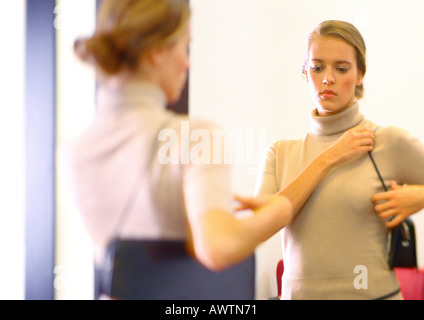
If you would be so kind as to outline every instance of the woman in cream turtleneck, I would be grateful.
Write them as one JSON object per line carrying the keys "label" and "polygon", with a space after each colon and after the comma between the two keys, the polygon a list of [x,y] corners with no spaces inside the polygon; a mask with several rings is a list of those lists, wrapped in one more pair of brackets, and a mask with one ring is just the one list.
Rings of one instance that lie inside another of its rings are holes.
{"label": "woman in cream turtleneck", "polygon": [[[302,138],[295,140],[279,140],[272,143],[267,150],[257,188],[257,195],[281,194],[287,196],[293,204],[295,217],[282,231],[284,270],[282,281],[282,299],[401,299],[398,282],[394,271],[388,268],[386,249],[386,228],[395,226],[406,218],[424,207],[424,146],[402,129],[391,127],[381,127],[364,118],[359,109],[358,99],[363,95],[363,80],[366,72],[365,53],[365,44],[359,31],[351,24],[339,21],[325,21],[314,30],[309,38],[308,53],[303,69],[315,108],[311,115],[311,130]],[[343,163],[328,161],[337,158],[337,149],[331,146],[347,135],[363,137],[360,144],[373,148],[373,155],[386,184],[392,186],[392,191],[385,193],[370,159],[365,152]],[[360,286],[355,280],[357,276],[362,276]]]}

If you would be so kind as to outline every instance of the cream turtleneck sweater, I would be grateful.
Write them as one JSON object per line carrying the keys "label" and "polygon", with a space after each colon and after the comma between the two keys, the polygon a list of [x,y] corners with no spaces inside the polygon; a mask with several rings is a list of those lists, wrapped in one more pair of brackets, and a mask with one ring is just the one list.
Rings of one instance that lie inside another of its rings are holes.
{"label": "cream turtleneck sweater", "polygon": [[[374,193],[384,191],[369,157],[365,155],[351,160],[331,170],[322,181],[290,225],[282,230],[283,259],[285,267],[282,283],[282,299],[376,299],[396,291],[399,287],[395,273],[388,268],[386,249],[386,228],[384,222],[375,213],[371,199]],[[373,123],[365,119],[359,110],[359,105],[355,104],[339,114],[325,117],[318,117],[315,110],[311,116],[312,123],[311,131],[298,140],[277,140],[268,147],[261,169],[262,174],[258,179],[256,194],[274,194],[292,181],[318,154],[337,140],[347,130],[360,124],[376,130],[376,142],[373,154],[387,186],[392,179],[399,183],[414,184],[424,184],[424,147],[420,142],[401,129],[393,127],[379,128]]]}

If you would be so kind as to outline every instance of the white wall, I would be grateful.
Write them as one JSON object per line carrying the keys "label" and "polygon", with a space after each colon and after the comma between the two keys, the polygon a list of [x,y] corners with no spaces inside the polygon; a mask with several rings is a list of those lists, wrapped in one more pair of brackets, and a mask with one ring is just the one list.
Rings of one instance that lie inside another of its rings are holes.
{"label": "white wall", "polygon": [[58,154],[57,173],[56,239],[55,283],[55,299],[62,300],[79,299],[93,299],[94,281],[93,255],[91,242],[81,220],[79,212],[69,191],[66,178],[66,165],[62,160],[66,157],[66,153],[69,142],[84,130],[94,115],[95,107],[95,76],[92,68],[81,63],[73,53],[73,45],[76,38],[89,35],[94,31],[95,25],[96,5],[95,0],[57,0],[55,25],[57,32],[57,141]]}
{"label": "white wall", "polygon": [[24,221],[25,209],[25,178],[24,173],[25,169],[24,118],[24,75],[25,19],[25,0],[19,0],[11,1],[7,0],[0,0],[0,38],[2,42],[2,48],[0,52],[1,70],[0,85],[2,98],[0,103],[3,116],[3,120],[0,126],[0,143],[2,154],[0,161],[0,193],[2,197],[0,204],[0,251],[2,255],[2,261],[0,265],[0,300],[19,300],[24,299],[25,283],[25,249],[24,236],[25,225]]}
{"label": "white wall", "polygon": [[[280,138],[293,138],[304,134],[309,128],[309,116],[312,106],[301,69],[306,50],[308,35],[317,24],[328,19],[346,20],[356,25],[363,35],[368,47],[368,70],[365,80],[365,98],[361,101],[362,111],[367,117],[382,125],[394,124],[408,129],[413,134],[424,140],[424,60],[422,55],[424,47],[424,19],[424,3],[420,0],[406,0],[401,3],[396,0],[323,0],[319,1],[309,0],[191,0],[193,11],[193,42],[191,50],[190,97],[190,111],[192,115],[206,117],[230,128],[255,129],[258,135],[265,128],[267,142]],[[276,295],[275,267],[280,255],[279,235],[258,250],[258,299]],[[248,195],[253,193],[256,177],[251,174],[252,162],[235,166],[233,187],[234,192]],[[420,264],[424,267],[424,215],[420,214],[415,217],[419,225],[417,231],[420,238],[419,256]]]}

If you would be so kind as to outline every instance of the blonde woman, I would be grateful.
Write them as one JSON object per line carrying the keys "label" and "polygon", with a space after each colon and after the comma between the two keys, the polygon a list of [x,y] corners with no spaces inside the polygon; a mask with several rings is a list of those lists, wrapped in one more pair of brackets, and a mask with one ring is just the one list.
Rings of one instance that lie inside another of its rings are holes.
{"label": "blonde woman", "polygon": [[[388,267],[386,251],[386,237],[387,227],[393,227],[405,218],[423,208],[424,160],[424,146],[403,130],[393,127],[382,127],[364,118],[359,109],[358,99],[363,95],[363,82],[366,71],[366,46],[360,33],[352,24],[341,21],[324,21],[310,35],[307,54],[303,69],[315,109],[311,112],[311,130],[302,138],[295,140],[278,140],[271,144],[267,150],[257,188],[257,195],[271,194],[286,195],[293,204],[295,217],[282,231],[284,270],[282,282],[282,299],[400,299],[399,286],[395,273]],[[328,147],[347,133],[358,135],[354,128],[367,128],[375,133],[375,144],[372,152],[387,185],[392,184],[395,190],[390,193],[382,193],[383,189],[372,163],[365,153],[337,166],[329,166],[322,158],[322,153],[329,153]],[[395,218],[390,223],[385,220],[391,217]],[[404,184],[420,185],[400,187]],[[375,209],[371,199],[375,202]]]}
{"label": "blonde woman", "polygon": [[[207,121],[178,116],[165,109],[167,104],[178,100],[186,80],[189,63],[188,51],[190,42],[190,10],[186,0],[105,0],[99,13],[97,29],[92,37],[78,40],[75,44],[76,53],[83,60],[95,66],[99,76],[99,84],[96,117],[85,133],[74,144],[71,161],[71,172],[77,203],[88,231],[94,242],[97,265],[102,261],[105,248],[116,230],[126,203],[135,185],[139,186],[129,215],[120,226],[119,235],[124,238],[165,239],[191,239],[194,252],[199,261],[212,270],[221,270],[251,255],[257,245],[286,225],[292,219],[292,206],[285,196],[274,197],[257,211],[257,215],[244,219],[236,218],[233,213],[229,165],[217,160],[225,158],[221,149],[212,151],[195,162],[183,157],[197,152],[198,141],[187,140],[196,129],[212,137],[215,126]],[[175,133],[178,139],[168,139],[164,145],[159,145],[158,130],[162,125],[167,132]],[[166,151],[160,158],[160,153],[165,144],[167,151],[177,150],[177,159],[168,159]],[[191,129],[187,137],[181,133],[183,126]],[[147,174],[139,177],[145,169]],[[153,162],[149,162],[153,151]]]}

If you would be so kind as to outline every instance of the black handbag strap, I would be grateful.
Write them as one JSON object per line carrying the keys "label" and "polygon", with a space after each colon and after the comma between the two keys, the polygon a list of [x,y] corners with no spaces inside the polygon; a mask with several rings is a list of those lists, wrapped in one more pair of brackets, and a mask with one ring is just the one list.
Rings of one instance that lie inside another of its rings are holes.
{"label": "black handbag strap", "polygon": [[[380,181],[386,193],[388,190],[388,189],[384,182],[384,181],[380,172],[373,156],[371,152],[368,153],[371,160],[376,171]],[[409,241],[411,238],[411,236],[409,228],[406,222],[403,221],[401,224],[403,234],[405,239],[406,239]],[[388,220],[390,221],[394,219],[393,217]]]}
{"label": "black handbag strap", "polygon": [[384,182],[384,181],[378,168],[373,156],[371,152],[368,153],[371,160],[376,171],[380,181],[381,182],[383,187],[386,192],[388,191],[388,189]]}
{"label": "black handbag strap", "polygon": [[147,162],[145,167],[140,169],[140,171],[136,177],[133,186],[130,190],[129,195],[123,207],[122,212],[112,234],[112,238],[119,238],[119,233],[123,226],[132,208],[135,201],[139,185],[142,179],[146,175],[149,170],[155,156],[159,133],[163,130],[173,117],[171,116],[164,120],[158,128],[153,136],[148,152],[149,158]]}

